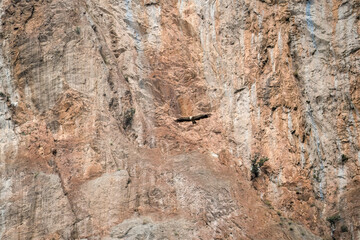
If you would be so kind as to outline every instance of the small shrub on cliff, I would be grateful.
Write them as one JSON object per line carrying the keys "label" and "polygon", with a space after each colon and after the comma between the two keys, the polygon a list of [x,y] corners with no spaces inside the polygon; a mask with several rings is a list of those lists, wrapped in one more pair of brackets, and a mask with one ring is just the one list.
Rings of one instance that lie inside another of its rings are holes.
{"label": "small shrub on cliff", "polygon": [[315,170],[314,169],[313,177],[317,182],[321,182],[320,176],[320,172]]}
{"label": "small shrub on cliff", "polygon": [[75,31],[79,36],[80,34],[80,27],[76,27]]}
{"label": "small shrub on cliff", "polygon": [[265,162],[269,160],[267,157],[262,157],[260,160],[258,165],[260,166],[258,167],[262,167],[263,166]]}
{"label": "small shrub on cliff", "polygon": [[273,207],[270,201],[266,199],[265,201],[264,199],[264,203],[271,209],[273,209]]}
{"label": "small shrub on cliff", "polygon": [[298,78],[299,76],[298,72],[296,70],[293,74],[295,78]]}
{"label": "small shrub on cliff", "polygon": [[258,155],[256,155],[252,161],[252,165],[251,172],[252,176],[251,177],[252,180],[259,176],[259,170],[257,162],[258,158]]}
{"label": "small shrub on cliff", "polygon": [[342,154],[341,157],[341,163],[344,164],[348,161],[349,157],[345,156],[347,155]]}
{"label": "small shrub on cliff", "polygon": [[259,156],[257,153],[252,160],[252,164],[251,173],[252,174],[251,179],[252,180],[259,176],[260,172],[260,168],[264,165],[265,162],[269,160],[267,157],[262,157],[259,161]]}
{"label": "small shrub on cliff", "polygon": [[132,123],[135,112],[135,109],[133,108],[131,108],[127,110],[124,115],[124,129],[128,128]]}
{"label": "small shrub on cliff", "polygon": [[341,228],[341,232],[348,232],[348,227],[344,225],[342,225]]}
{"label": "small shrub on cliff", "polygon": [[326,220],[332,225],[333,225],[337,224],[335,223],[341,220],[341,217],[338,215],[334,215],[330,217],[329,216]]}

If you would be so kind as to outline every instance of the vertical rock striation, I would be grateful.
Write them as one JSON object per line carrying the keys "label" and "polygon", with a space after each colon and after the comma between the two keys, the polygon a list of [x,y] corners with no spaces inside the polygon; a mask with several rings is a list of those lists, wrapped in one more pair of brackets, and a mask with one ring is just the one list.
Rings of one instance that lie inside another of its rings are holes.
{"label": "vertical rock striation", "polygon": [[[2,0],[0,7],[0,239],[277,239],[360,239],[360,101],[360,1],[322,0],[318,1],[228,0],[100,0]],[[175,118],[211,113],[211,117],[192,123],[176,123]]]}

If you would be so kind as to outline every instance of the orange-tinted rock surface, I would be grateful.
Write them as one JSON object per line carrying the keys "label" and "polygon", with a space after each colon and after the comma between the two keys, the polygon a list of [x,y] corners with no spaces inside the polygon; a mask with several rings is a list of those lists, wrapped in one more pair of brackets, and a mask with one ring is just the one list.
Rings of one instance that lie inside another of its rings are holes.
{"label": "orange-tinted rock surface", "polygon": [[[2,0],[0,7],[0,239],[293,239],[360,239],[360,0],[318,0],[237,0]],[[193,122],[174,122],[176,118],[211,113],[211,117]]]}

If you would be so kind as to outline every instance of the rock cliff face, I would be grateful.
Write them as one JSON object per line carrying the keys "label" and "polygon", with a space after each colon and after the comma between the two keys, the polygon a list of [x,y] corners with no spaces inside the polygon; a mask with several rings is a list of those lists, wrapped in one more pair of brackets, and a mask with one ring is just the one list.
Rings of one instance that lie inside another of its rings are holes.
{"label": "rock cliff face", "polygon": [[[360,239],[360,0],[352,0],[77,0],[1,0],[0,8],[0,239]],[[175,119],[182,116],[190,116],[211,112],[211,117],[193,124],[189,122],[177,123]]]}

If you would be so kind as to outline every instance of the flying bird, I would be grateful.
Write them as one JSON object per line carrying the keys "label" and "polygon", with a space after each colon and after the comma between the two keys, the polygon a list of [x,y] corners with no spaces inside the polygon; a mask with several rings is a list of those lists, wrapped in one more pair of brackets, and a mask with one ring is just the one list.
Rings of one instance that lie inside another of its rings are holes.
{"label": "flying bird", "polygon": [[210,114],[203,114],[199,115],[186,117],[181,117],[175,120],[177,122],[183,122],[190,121],[194,124],[196,124],[196,121],[201,119],[208,118],[212,115]]}

